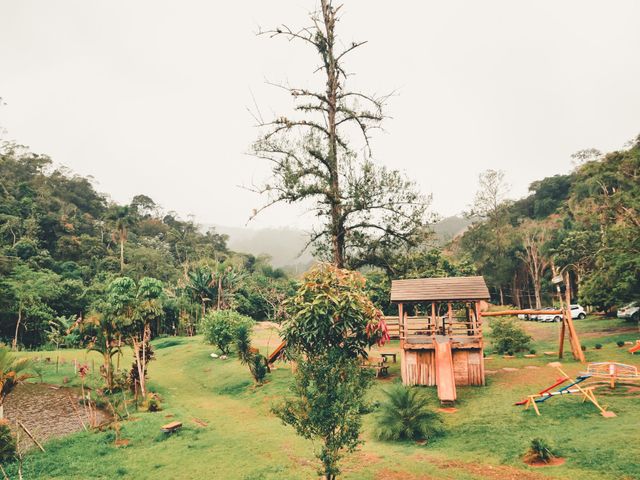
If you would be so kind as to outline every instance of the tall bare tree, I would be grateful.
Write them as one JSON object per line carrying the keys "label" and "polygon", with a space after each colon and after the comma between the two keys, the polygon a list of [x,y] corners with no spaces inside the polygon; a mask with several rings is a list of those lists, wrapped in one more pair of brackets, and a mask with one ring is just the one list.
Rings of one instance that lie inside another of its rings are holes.
{"label": "tall bare tree", "polygon": [[[346,56],[367,42],[354,42],[344,45],[338,41],[336,30],[341,6],[335,6],[331,0],[321,0],[319,10],[311,14],[310,25],[296,30],[284,25],[272,30],[260,31],[261,36],[280,37],[305,43],[318,55],[320,62],[316,71],[322,74],[322,86],[317,90],[278,85],[290,93],[294,101],[294,114],[264,121],[258,111],[256,117],[262,132],[252,148],[256,156],[273,162],[273,178],[254,190],[268,195],[269,201],[254,214],[276,203],[312,203],[312,209],[321,220],[321,227],[314,231],[309,242],[316,247],[316,252],[339,267],[354,266],[375,251],[383,251],[391,245],[415,242],[424,227],[428,198],[416,191],[415,184],[397,171],[378,166],[371,161],[370,132],[379,129],[384,118],[383,109],[388,96],[371,95],[346,89],[347,73],[343,64]],[[362,142],[360,149],[352,147],[349,140],[355,133]]]}
{"label": "tall bare tree", "polygon": [[505,304],[503,287],[514,279],[509,277],[513,269],[513,259],[507,254],[512,235],[511,228],[506,210],[511,203],[507,198],[509,191],[509,186],[505,179],[504,171],[488,169],[480,174],[478,180],[478,190],[475,195],[473,203],[466,216],[485,221],[488,228],[483,230],[482,247],[476,251],[474,256],[482,258],[479,265],[483,274],[489,277],[490,282],[498,288],[501,304]]}
{"label": "tall bare tree", "polygon": [[547,272],[551,264],[549,255],[545,251],[546,243],[551,239],[551,232],[554,227],[553,221],[545,222],[526,221],[521,225],[522,237],[522,246],[524,251],[519,254],[531,278],[535,299],[535,308],[538,309],[542,308],[542,301],[541,296],[543,275]]}

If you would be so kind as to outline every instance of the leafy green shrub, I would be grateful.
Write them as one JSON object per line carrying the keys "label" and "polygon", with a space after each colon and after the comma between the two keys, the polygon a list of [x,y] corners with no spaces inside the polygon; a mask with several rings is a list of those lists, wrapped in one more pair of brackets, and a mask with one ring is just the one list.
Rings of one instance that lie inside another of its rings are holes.
{"label": "leafy green shrub", "polygon": [[231,345],[236,337],[237,329],[243,325],[252,325],[254,321],[250,318],[242,315],[232,310],[216,310],[207,314],[202,321],[200,327],[206,342],[217,346],[221,352],[225,355],[229,353]]}
{"label": "leafy green shrub", "polygon": [[536,354],[536,350],[534,349],[530,349],[529,352],[529,354],[534,355]]}
{"label": "leafy green shrub", "polygon": [[620,340],[616,342],[617,346],[619,347],[623,347],[625,344],[625,342]]}
{"label": "leafy green shrub", "polygon": [[143,405],[145,409],[149,412],[157,412],[161,410],[161,401],[160,396],[152,392],[148,393]]}
{"label": "leafy green shrub", "polygon": [[602,348],[602,344],[598,343],[596,343],[595,346],[595,348],[599,350],[600,349]]}
{"label": "leafy green shrub", "polygon": [[534,438],[531,442],[529,449],[525,455],[525,459],[529,462],[541,461],[547,463],[555,457],[553,450],[549,442],[544,439],[540,438]]}
{"label": "leafy green shrub", "polygon": [[405,440],[417,440],[430,439],[442,433],[441,418],[429,408],[428,401],[417,389],[398,386],[385,392],[388,400],[381,405],[381,409],[377,418],[378,424],[376,430],[376,435],[379,439],[392,441]]}
{"label": "leafy green shrub", "polygon": [[17,448],[16,440],[11,431],[7,420],[0,420],[0,464],[5,464],[15,460]]}
{"label": "leafy green shrub", "polygon": [[500,318],[493,321],[491,325],[491,334],[492,344],[498,353],[525,351],[527,350],[532,339],[515,321],[508,319],[502,319]]}
{"label": "leafy green shrub", "polygon": [[581,349],[582,351],[586,351],[587,347],[585,345],[581,345]]}

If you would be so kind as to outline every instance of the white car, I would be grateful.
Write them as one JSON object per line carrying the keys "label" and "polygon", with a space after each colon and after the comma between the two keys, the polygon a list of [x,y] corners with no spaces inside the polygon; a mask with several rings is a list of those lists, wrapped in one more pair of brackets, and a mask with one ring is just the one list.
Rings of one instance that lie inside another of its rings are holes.
{"label": "white car", "polygon": [[[572,319],[583,319],[586,317],[586,313],[583,307],[579,305],[575,304],[576,305],[570,305],[571,315]],[[560,322],[562,319],[562,314],[546,314],[542,315],[539,315],[536,317],[538,321],[545,322]],[[557,308],[552,307],[548,307],[544,310],[553,310]]]}
{"label": "white car", "polygon": [[618,309],[617,314],[618,318],[626,319],[630,319],[636,321],[640,320],[640,302],[633,302],[620,309]]}
{"label": "white car", "polygon": [[586,313],[583,307],[577,304],[573,305],[570,305],[572,319],[582,319],[586,318]]}

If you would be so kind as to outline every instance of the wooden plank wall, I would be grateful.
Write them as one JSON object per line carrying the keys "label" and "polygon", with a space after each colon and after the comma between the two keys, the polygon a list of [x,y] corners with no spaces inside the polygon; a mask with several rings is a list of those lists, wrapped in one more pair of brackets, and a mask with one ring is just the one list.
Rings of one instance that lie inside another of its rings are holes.
{"label": "wooden plank wall", "polygon": [[481,386],[485,384],[484,377],[484,361],[481,349],[461,349],[453,351],[454,374],[457,385],[470,385]]}
{"label": "wooden plank wall", "polygon": [[403,384],[408,386],[417,385],[436,386],[435,354],[433,350],[401,350],[401,372]]}
{"label": "wooden plank wall", "polygon": [[[401,350],[401,372],[403,384],[410,386],[414,385],[435,386],[436,381],[435,355],[433,350],[414,350]],[[484,360],[481,349],[454,349],[452,352],[455,382],[457,386],[468,385],[480,386],[485,385],[484,366]]]}

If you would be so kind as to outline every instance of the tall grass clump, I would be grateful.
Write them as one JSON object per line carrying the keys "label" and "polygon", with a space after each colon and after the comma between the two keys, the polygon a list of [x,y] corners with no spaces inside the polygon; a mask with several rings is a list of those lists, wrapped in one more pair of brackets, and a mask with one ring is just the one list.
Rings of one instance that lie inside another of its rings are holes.
{"label": "tall grass clump", "polygon": [[554,453],[551,444],[547,440],[540,438],[534,438],[531,442],[528,450],[525,455],[525,461],[530,463],[541,462],[547,463],[557,456]]}

